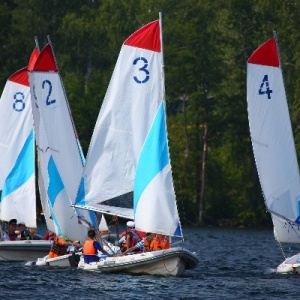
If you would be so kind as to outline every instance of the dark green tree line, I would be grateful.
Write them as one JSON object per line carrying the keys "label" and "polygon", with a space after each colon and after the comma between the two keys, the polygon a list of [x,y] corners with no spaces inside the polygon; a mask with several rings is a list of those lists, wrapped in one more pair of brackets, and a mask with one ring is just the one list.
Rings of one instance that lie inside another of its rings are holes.
{"label": "dark green tree line", "polygon": [[169,137],[172,165],[179,210],[188,224],[199,224],[200,200],[203,204],[203,223],[216,225],[224,223],[236,226],[252,226],[270,224],[269,216],[265,212],[265,208],[254,162],[248,124],[246,96],[246,61],[256,48],[272,36],[273,30],[277,32],[284,76],[297,149],[300,154],[300,126],[297,121],[300,111],[299,93],[300,89],[298,70],[300,65],[299,48],[299,25],[300,1],[274,0],[258,1],[222,0],[218,1],[200,0],[177,1],[173,0],[70,0],[5,0],[0,3],[0,81],[2,88],[10,75],[27,64],[34,45],[34,37],[37,36],[41,49],[47,41],[47,34],[51,37],[60,71],[82,146],[86,154],[97,117],[122,44],[127,37],[141,26],[158,18],[159,11],[163,12],[164,48]]}

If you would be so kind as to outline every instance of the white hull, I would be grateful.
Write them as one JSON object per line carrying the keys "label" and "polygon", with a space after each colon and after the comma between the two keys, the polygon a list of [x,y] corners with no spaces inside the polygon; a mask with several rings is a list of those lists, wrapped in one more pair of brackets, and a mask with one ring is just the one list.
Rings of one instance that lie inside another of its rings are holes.
{"label": "white hull", "polygon": [[185,270],[195,268],[199,261],[195,254],[183,248],[178,247],[165,250],[141,253],[123,256],[101,258],[99,262],[89,264],[85,264],[82,257],[77,268],[90,271],[98,271],[110,273],[118,272],[122,272],[136,274],[164,275],[167,276],[169,275],[176,276],[182,275]]}
{"label": "white hull", "polygon": [[35,264],[37,266],[41,266],[60,267],[77,267],[78,263],[79,262],[81,253],[72,253],[64,255],[54,258],[49,258],[49,256],[48,255],[42,258],[38,258]]}
{"label": "white hull", "polygon": [[300,253],[288,258],[277,267],[276,272],[279,273],[283,274],[292,273],[296,273],[300,274]]}
{"label": "white hull", "polygon": [[23,240],[21,241],[0,241],[0,261],[24,261],[35,260],[43,255],[45,255],[50,251],[51,245],[51,241],[41,240]]}

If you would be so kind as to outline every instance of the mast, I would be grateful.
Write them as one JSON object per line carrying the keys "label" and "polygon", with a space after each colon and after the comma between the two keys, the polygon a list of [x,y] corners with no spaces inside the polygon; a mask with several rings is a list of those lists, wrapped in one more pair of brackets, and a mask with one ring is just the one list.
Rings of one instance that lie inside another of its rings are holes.
{"label": "mast", "polygon": [[[70,118],[72,123],[73,129],[77,142],[79,150],[82,156],[82,152],[79,146],[79,140],[77,132],[75,125],[75,124],[71,111],[68,99],[67,100],[67,95],[63,84],[62,84],[63,90],[65,95],[67,107],[69,112]],[[63,83],[63,81],[62,81],[58,66],[55,54],[53,50],[53,46],[49,35],[47,35],[48,43],[50,44],[52,52],[54,59],[58,72],[58,74],[62,83]],[[84,166],[84,158],[82,157],[82,163]]]}
{"label": "mast", "polygon": [[165,84],[164,66],[164,59],[163,42],[163,35],[162,14],[163,13],[159,12],[159,24],[160,32],[161,50],[161,69],[162,87],[162,98],[164,102],[166,101]]}
{"label": "mast", "polygon": [[278,54],[279,64],[281,69],[282,69],[281,66],[281,62],[280,53],[278,41],[276,32],[274,29],[273,34],[273,36],[275,40],[277,53]]}
{"label": "mast", "polygon": [[37,36],[34,37],[36,47],[38,50],[39,53],[40,51],[40,50],[38,42]]}

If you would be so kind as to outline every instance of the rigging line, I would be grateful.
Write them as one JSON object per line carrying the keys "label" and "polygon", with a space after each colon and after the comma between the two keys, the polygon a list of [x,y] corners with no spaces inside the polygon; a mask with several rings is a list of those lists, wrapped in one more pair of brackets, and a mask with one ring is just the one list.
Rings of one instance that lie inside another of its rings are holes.
{"label": "rigging line", "polygon": [[102,245],[104,244],[112,251],[113,255],[117,253],[111,248],[109,244],[105,239],[101,237],[99,230],[100,229],[95,228],[96,234],[96,240]]}
{"label": "rigging line", "polygon": [[287,258],[283,249],[282,245],[280,241],[276,239],[278,246],[281,251],[282,255],[283,255],[284,259],[288,259]]}
{"label": "rigging line", "polygon": [[273,211],[269,209],[266,210],[271,213],[271,214],[280,218],[288,222],[290,225],[294,225],[298,227],[299,230],[300,224],[296,223],[296,222],[291,220],[284,216]]}

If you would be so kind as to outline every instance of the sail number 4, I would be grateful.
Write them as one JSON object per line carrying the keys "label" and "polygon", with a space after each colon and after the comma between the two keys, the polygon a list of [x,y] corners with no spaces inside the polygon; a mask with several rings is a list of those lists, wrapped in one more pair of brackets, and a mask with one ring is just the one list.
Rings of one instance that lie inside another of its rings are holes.
{"label": "sail number 4", "polygon": [[269,100],[270,98],[271,100],[271,93],[273,93],[273,92],[269,87],[269,82],[268,75],[264,75],[264,77],[260,86],[259,93],[259,95],[262,95],[267,94]]}
{"label": "sail number 4", "polygon": [[140,84],[145,83],[149,80],[150,76],[149,74],[150,74],[149,70],[147,69],[148,67],[148,62],[146,58],[142,57],[138,57],[133,61],[133,65],[137,65],[137,64],[140,60],[142,63],[142,68],[141,66],[138,70],[142,73],[137,76],[139,77],[135,76],[133,78],[135,81],[136,82]]}

